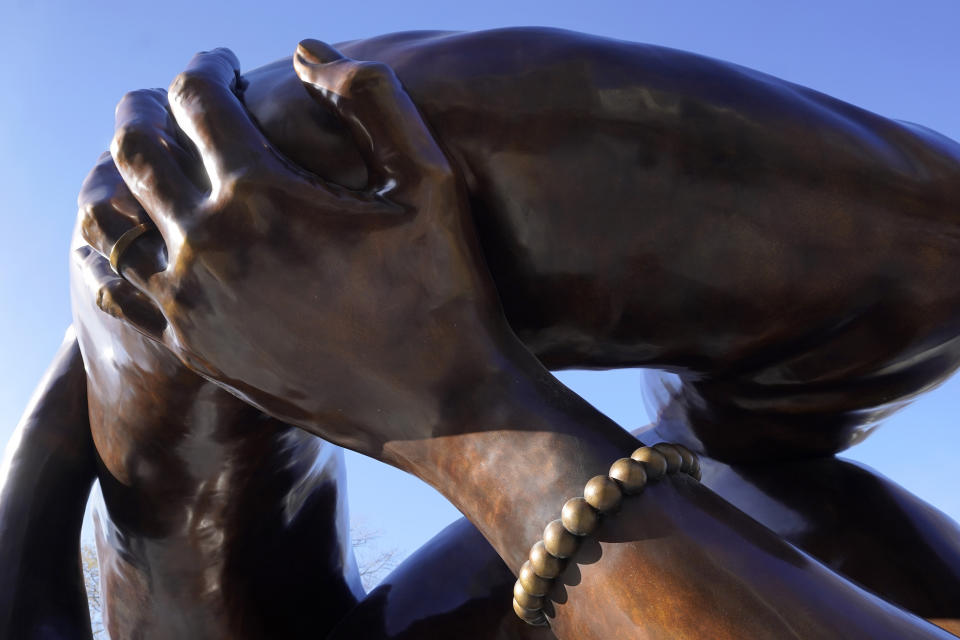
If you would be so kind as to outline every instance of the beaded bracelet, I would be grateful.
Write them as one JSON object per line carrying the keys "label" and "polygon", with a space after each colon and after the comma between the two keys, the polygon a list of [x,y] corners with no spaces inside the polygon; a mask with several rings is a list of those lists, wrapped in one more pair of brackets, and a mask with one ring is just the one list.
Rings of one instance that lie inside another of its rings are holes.
{"label": "beaded bracelet", "polygon": [[555,580],[564,569],[564,560],[574,554],[582,537],[594,532],[599,523],[599,516],[615,509],[620,505],[623,495],[640,494],[649,480],[658,480],[665,475],[681,471],[700,481],[700,465],[697,456],[681,445],[660,443],[650,447],[644,446],[634,451],[629,458],[621,458],[614,462],[607,475],[597,475],[586,483],[583,496],[570,499],[563,506],[560,518],[549,523],[545,528],[542,540],[532,546],[528,560],[522,565],[514,589],[513,607],[517,615],[527,623],[536,626],[546,626],[548,622],[543,611],[544,598]]}

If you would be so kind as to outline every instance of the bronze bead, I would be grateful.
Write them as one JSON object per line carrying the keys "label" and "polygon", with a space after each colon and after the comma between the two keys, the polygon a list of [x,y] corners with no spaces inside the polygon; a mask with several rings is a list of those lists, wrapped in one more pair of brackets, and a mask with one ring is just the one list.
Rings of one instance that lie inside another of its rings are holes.
{"label": "bronze bead", "polygon": [[584,491],[584,498],[593,508],[602,513],[610,511],[618,507],[622,499],[622,493],[617,483],[612,479],[606,475],[597,475],[589,480],[586,485]]}
{"label": "bronze bead", "polygon": [[533,596],[526,592],[521,583],[518,580],[515,584],[513,593],[515,602],[519,603],[524,608],[530,610],[538,610],[542,608],[543,602],[543,598],[538,596]]}
{"label": "bronze bead", "polygon": [[667,473],[671,474],[676,472],[680,469],[682,462],[682,457],[678,450],[669,443],[659,443],[653,446],[654,448],[663,454],[667,461]]}
{"label": "bronze bead", "polygon": [[542,611],[538,609],[533,610],[525,608],[514,598],[513,603],[514,611],[519,617],[530,624],[537,625],[546,624],[546,619]]}
{"label": "bronze bead", "polygon": [[598,514],[587,502],[583,497],[577,497],[569,500],[565,503],[562,509],[561,516],[562,523],[566,530],[575,535],[581,536],[586,535],[594,531],[598,523]]}
{"label": "bronze bead", "polygon": [[544,530],[543,538],[543,542],[546,549],[550,554],[558,558],[569,558],[576,550],[580,541],[577,537],[566,530],[561,520],[557,519],[549,523]]}
{"label": "bronze bead", "polygon": [[690,474],[693,468],[696,458],[696,456],[688,449],[685,446],[677,444],[673,444],[674,449],[681,455],[682,462],[679,471],[685,473]]}
{"label": "bronze bead", "polygon": [[561,560],[549,553],[542,541],[535,544],[531,549],[529,556],[529,561],[535,573],[540,577],[550,579],[556,578],[561,573],[563,566]]}
{"label": "bronze bead", "polygon": [[649,480],[657,480],[661,478],[666,474],[668,466],[665,456],[659,451],[651,447],[644,446],[634,451],[631,456],[633,460],[644,463],[645,469]]}
{"label": "bronze bead", "polygon": [[544,596],[550,588],[552,584],[550,580],[537,576],[528,560],[521,567],[518,577],[518,581],[526,592],[534,596]]}
{"label": "bronze bead", "polygon": [[699,481],[701,478],[701,468],[699,456],[693,454],[693,459],[690,471],[687,473]]}
{"label": "bronze bead", "polygon": [[609,471],[609,477],[619,482],[621,488],[626,495],[633,495],[641,492],[646,485],[647,481],[647,474],[644,465],[630,458],[621,458],[613,463]]}

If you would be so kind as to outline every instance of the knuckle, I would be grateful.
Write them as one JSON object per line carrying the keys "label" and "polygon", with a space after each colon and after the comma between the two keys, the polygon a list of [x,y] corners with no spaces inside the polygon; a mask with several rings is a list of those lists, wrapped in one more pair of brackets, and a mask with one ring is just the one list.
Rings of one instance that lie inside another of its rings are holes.
{"label": "knuckle", "polygon": [[115,317],[121,317],[123,313],[123,308],[126,301],[129,297],[126,283],[118,280],[112,280],[100,286],[96,293],[95,302],[97,306]]}
{"label": "knuckle", "polygon": [[166,100],[166,96],[161,90],[155,89],[137,89],[125,93],[116,105],[115,112],[118,118],[129,116],[131,114],[143,113],[149,111],[154,111],[158,108],[165,108]]}
{"label": "knuckle", "polygon": [[110,150],[106,150],[100,157],[96,165],[90,171],[85,178],[81,186],[77,199],[78,208],[82,211],[87,203],[100,199],[105,186],[109,182],[108,178],[112,178],[117,175],[113,159]]}
{"label": "knuckle", "polygon": [[115,159],[121,163],[126,163],[150,149],[156,146],[158,142],[156,133],[148,130],[136,121],[122,125],[116,129],[111,147]]}
{"label": "knuckle", "polygon": [[115,301],[119,303],[130,291],[130,285],[118,278],[114,278],[102,285],[100,291],[109,296]]}
{"label": "knuckle", "polygon": [[156,99],[157,91],[152,89],[138,89],[126,92],[122,97],[117,106],[118,110],[129,105],[141,104],[146,101],[151,101]]}
{"label": "knuckle", "polygon": [[169,96],[180,103],[192,101],[209,89],[212,83],[211,79],[205,74],[195,70],[185,70],[177,75],[174,79],[169,88]]}
{"label": "knuckle", "polygon": [[373,91],[388,85],[393,80],[394,76],[393,70],[387,65],[381,62],[367,61],[361,61],[353,64],[349,74],[349,84],[352,90],[357,91]]}
{"label": "knuckle", "polygon": [[373,78],[389,78],[392,74],[392,70],[387,64],[377,61],[360,61],[356,63],[358,71],[364,75]]}
{"label": "knuckle", "polygon": [[229,48],[223,47],[217,47],[209,50],[198,51],[191,61],[187,72],[191,72],[201,70],[211,71],[215,73],[225,73],[229,74],[239,70],[239,61],[236,55]]}
{"label": "knuckle", "polygon": [[249,202],[263,198],[265,194],[280,188],[277,174],[271,170],[267,162],[262,158],[253,158],[242,164],[225,169],[219,176],[220,184],[219,192],[221,197],[220,201],[221,205],[226,201],[244,201]]}
{"label": "knuckle", "polygon": [[80,210],[81,216],[83,221],[92,225],[103,226],[103,222],[111,218],[115,215],[115,210],[109,198],[103,198],[84,203]]}
{"label": "knuckle", "polygon": [[81,220],[79,232],[82,239],[90,245],[99,245],[103,235],[99,223],[92,219],[84,216]]}
{"label": "knuckle", "polygon": [[113,212],[113,208],[108,201],[100,200],[85,203],[79,208],[80,227],[80,231],[83,238],[90,244],[96,244],[103,232],[104,226],[104,221],[108,220]]}

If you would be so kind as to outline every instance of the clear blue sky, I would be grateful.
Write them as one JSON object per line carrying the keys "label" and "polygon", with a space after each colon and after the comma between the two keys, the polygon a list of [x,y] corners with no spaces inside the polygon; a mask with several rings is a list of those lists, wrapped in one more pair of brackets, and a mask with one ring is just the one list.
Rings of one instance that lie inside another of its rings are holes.
{"label": "clear blue sky", "polygon": [[[75,198],[83,178],[111,137],[114,105],[127,89],[167,85],[195,51],[225,45],[234,49],[246,70],[290,54],[301,38],[314,37],[332,42],[408,29],[471,30],[514,25],[555,26],[691,50],[746,65],[812,87],[885,115],[918,122],[960,140],[960,3],[955,0],[814,0],[792,3],[756,0],[701,0],[527,2],[522,0],[363,2],[230,2],[217,6],[177,0],[154,3],[89,1],[1,0],[0,27],[0,218],[6,242],[0,257],[0,444],[5,442],[70,321],[67,285],[67,248],[75,213]],[[958,519],[960,504],[954,476],[960,431],[955,427],[960,379],[955,378],[894,417],[866,442],[848,453],[851,458],[864,461]],[[419,483],[381,465],[350,456],[352,514],[385,533],[383,543],[410,552],[457,514],[444,500]],[[637,371],[596,374],[569,373],[562,378],[624,426],[635,427],[646,423]],[[417,504],[422,518],[405,517],[410,502]]]}

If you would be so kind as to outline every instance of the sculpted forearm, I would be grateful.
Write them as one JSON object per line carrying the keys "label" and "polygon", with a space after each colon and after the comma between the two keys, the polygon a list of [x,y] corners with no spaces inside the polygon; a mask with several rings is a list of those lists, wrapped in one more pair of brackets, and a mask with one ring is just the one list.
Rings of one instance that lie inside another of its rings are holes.
{"label": "sculpted forearm", "polygon": [[91,630],[83,578],[80,569],[80,531],[88,494],[94,479],[96,466],[87,413],[86,376],[76,339],[71,328],[64,343],[43,379],[6,450],[0,469],[0,637],[30,640],[55,637],[73,640],[90,640]]}
{"label": "sculpted forearm", "polygon": [[[652,484],[639,496],[625,497],[621,510],[604,518],[596,533],[587,537],[550,594],[555,612],[550,626],[558,638],[595,639],[632,636],[639,629],[649,638],[860,638],[947,637],[941,631],[858,588],[801,553],[690,478],[675,475]],[[566,499],[581,495],[587,479],[606,472],[613,460],[628,455],[638,444],[635,439],[532,364],[515,361],[517,366],[461,403],[458,434],[432,439],[392,442],[386,446],[387,460],[431,483],[469,517],[516,573],[547,523],[557,518]]]}
{"label": "sculpted forearm", "polygon": [[[508,29],[477,33],[405,33],[347,43],[343,50],[356,58],[391,63],[466,185],[482,253],[513,332],[550,368],[650,366],[688,375],[684,429],[669,436],[724,460],[829,455],[850,445],[896,398],[906,398],[948,376],[960,361],[955,312],[960,302],[957,279],[945,275],[959,270],[955,213],[960,202],[960,145],[924,128],[892,120],[781,79],[694,54],[552,30]],[[346,125],[308,97],[287,60],[248,73],[243,102],[276,148],[318,176],[361,190],[367,182],[366,166]]]}
{"label": "sculpted forearm", "polygon": [[[629,436],[556,382],[523,346],[507,324],[470,220],[465,177],[456,172],[390,68],[349,59],[323,43],[304,41],[293,60],[303,89],[351,131],[368,171],[364,190],[349,191],[290,166],[272,147],[239,100],[238,61],[223,49],[198,55],[170,87],[169,101],[152,91],[129,94],[120,105],[112,155],[123,178],[158,229],[166,248],[164,265],[152,273],[98,271],[90,282],[116,297],[96,296],[100,307],[171,350],[182,362],[263,410],[332,440],[409,470],[441,490],[471,518],[515,572],[542,528],[583,485],[636,446]],[[703,488],[681,479],[662,482],[612,516],[566,571],[556,599],[555,631],[562,638],[622,638],[641,628],[651,637],[701,637],[705,620],[724,638],[938,637],[932,627],[869,596],[796,551]],[[686,248],[693,274],[712,274],[693,244]],[[702,344],[683,341],[701,330],[684,324],[677,345],[708,355]],[[200,159],[181,148],[176,126],[200,149]],[[188,176],[206,170],[213,190],[200,189]],[[675,327],[652,314],[646,320],[669,334]],[[702,334],[719,346],[730,337],[719,330]],[[564,273],[563,256],[554,255],[550,273]],[[678,207],[679,215],[694,215],[697,207]],[[607,222],[613,226],[626,214],[622,209]],[[198,165],[185,170],[178,157]],[[609,270],[595,272],[601,283]]]}
{"label": "sculpted forearm", "polygon": [[[836,369],[872,360],[877,371],[892,363],[904,347],[889,341],[867,340],[873,351],[852,350],[849,363],[835,365],[836,347],[828,342],[844,319],[859,318],[851,334],[868,336],[893,322],[913,327],[917,336],[935,335],[958,304],[953,280],[940,277],[955,254],[955,212],[960,201],[960,145],[924,128],[894,121],[781,79],[721,61],[638,43],[621,42],[555,30],[512,29],[467,34],[409,33],[347,43],[343,51],[356,58],[391,64],[461,175],[471,196],[471,215],[511,328],[549,367],[668,366],[708,375],[756,365],[781,364],[776,356],[801,355],[822,340],[827,355],[816,354],[816,363],[793,367],[813,379],[822,366]],[[266,135],[285,154],[318,176],[361,190],[367,178],[362,158],[342,121],[309,100],[287,60],[247,74],[244,102]],[[888,309],[879,303],[893,296],[889,281],[922,283],[895,292],[902,299]],[[767,372],[767,379],[796,379],[798,371]],[[789,347],[799,340],[804,352],[794,354]]]}

